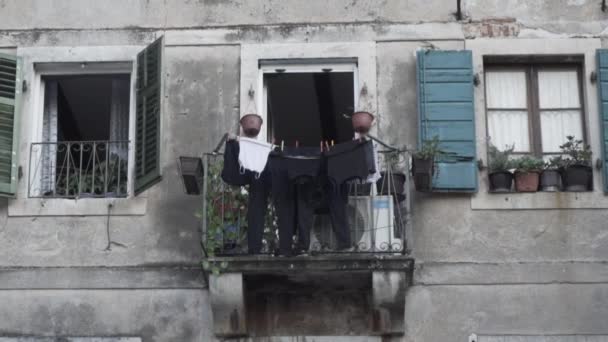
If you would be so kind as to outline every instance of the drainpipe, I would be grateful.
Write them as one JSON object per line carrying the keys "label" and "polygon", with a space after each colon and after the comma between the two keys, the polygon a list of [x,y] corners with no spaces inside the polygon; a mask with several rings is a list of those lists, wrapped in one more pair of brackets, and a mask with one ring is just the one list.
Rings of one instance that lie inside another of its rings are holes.
{"label": "drainpipe", "polygon": [[[458,21],[462,20],[462,13],[461,4],[461,0],[457,0],[457,8],[456,17]],[[604,2],[606,1],[604,0],[603,0]]]}
{"label": "drainpipe", "polygon": [[603,12],[606,12],[608,9],[606,2],[606,0],[602,0],[602,4],[601,8]]}

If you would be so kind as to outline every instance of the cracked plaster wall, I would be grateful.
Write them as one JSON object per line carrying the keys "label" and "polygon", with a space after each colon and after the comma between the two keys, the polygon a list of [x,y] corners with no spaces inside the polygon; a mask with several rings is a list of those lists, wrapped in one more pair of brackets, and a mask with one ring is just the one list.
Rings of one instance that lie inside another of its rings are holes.
{"label": "cracked plaster wall", "polygon": [[[176,155],[196,155],[213,147],[223,132],[232,128],[238,114],[240,43],[351,41],[377,41],[378,107],[381,115],[380,132],[393,143],[414,145],[417,137],[414,51],[430,39],[443,48],[462,49],[465,38],[570,37],[599,37],[608,48],[608,14],[600,11],[600,0],[463,0],[464,21],[454,20],[455,0],[350,0],[320,1],[278,0],[252,1],[178,0],[174,1],[148,0],[121,1],[63,0],[44,2],[29,0],[0,0],[0,51],[11,53],[22,47],[36,46],[145,45],[163,33],[172,38],[175,45],[165,48],[167,105],[163,119],[163,181],[148,191],[147,214],[140,217],[111,217],[111,239],[127,246],[104,251],[107,242],[105,217],[7,217],[7,201],[0,201],[0,268],[42,267],[48,270],[58,267],[75,268],[174,265],[196,265],[200,259],[198,223],[193,215],[201,201],[183,195],[175,161]],[[469,196],[430,196],[414,193],[414,223],[409,242],[420,268],[406,302],[406,341],[463,341],[471,332],[506,333],[607,333],[603,318],[607,316],[608,211],[604,210],[471,211]],[[0,291],[0,334],[139,335],[146,341],[210,341],[211,322],[205,290],[176,289],[172,290],[102,290],[68,289],[57,290],[27,289],[31,283],[23,283],[21,290]]]}

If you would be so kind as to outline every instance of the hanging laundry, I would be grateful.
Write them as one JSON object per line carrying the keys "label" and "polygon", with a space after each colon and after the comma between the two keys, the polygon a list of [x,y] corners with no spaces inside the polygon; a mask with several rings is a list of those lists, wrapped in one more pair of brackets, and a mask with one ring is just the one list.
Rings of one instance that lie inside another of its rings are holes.
{"label": "hanging laundry", "polygon": [[272,144],[259,141],[258,140],[244,137],[239,137],[239,144],[240,149],[239,154],[239,162],[242,174],[247,170],[254,172],[258,178],[265,168],[268,160],[268,156],[272,148]]}
{"label": "hanging laundry", "polygon": [[221,174],[221,179],[228,184],[235,186],[242,186],[248,184],[249,182],[248,176],[240,171],[239,156],[239,145],[238,141],[234,140],[227,140],[225,144],[223,168]]}
{"label": "hanging laundry", "polygon": [[370,156],[369,152],[371,148],[371,141],[357,140],[337,144],[324,153],[327,161],[327,175],[329,179],[334,185],[338,186],[349,180],[358,179],[364,182],[371,173],[375,173],[376,167],[369,158]]}
{"label": "hanging laundry", "polygon": [[[367,183],[371,183],[374,184],[381,178],[380,169],[379,155],[378,150],[378,144],[373,143],[367,148],[368,162],[374,166],[374,170],[370,174],[367,179]],[[371,154],[371,163],[369,159]]]}

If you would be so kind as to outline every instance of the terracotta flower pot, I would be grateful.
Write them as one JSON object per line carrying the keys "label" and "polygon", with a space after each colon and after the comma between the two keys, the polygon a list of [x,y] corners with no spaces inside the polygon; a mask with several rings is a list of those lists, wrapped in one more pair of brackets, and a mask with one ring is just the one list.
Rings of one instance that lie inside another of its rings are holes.
{"label": "terracotta flower pot", "polygon": [[515,172],[515,187],[517,192],[537,192],[539,185],[539,173],[535,171],[528,172]]}
{"label": "terracotta flower pot", "polygon": [[353,128],[355,132],[364,134],[369,132],[374,119],[374,115],[368,112],[363,111],[359,111],[352,114],[352,122]]}
{"label": "terracotta flower pot", "polygon": [[240,120],[240,124],[242,128],[243,133],[246,137],[253,138],[257,137],[260,131],[263,122],[262,117],[256,114],[245,114]]}

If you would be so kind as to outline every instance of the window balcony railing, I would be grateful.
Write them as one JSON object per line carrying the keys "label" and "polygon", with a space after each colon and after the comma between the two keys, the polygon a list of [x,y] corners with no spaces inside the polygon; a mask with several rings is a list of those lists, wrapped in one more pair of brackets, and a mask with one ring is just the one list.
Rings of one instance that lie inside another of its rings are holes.
{"label": "window balcony railing", "polygon": [[64,141],[60,142],[48,142],[32,143],[30,149],[28,189],[28,197],[49,198],[93,198],[124,197],[128,196],[128,157],[129,141]]}
{"label": "window balcony railing", "polygon": [[[383,177],[375,184],[349,183],[349,196],[346,209],[352,244],[351,248],[338,250],[336,240],[327,208],[316,208],[310,235],[310,247],[307,254],[367,253],[406,254],[406,226],[409,222],[410,206],[409,189],[410,178],[407,172],[398,172],[397,169],[409,170],[409,155],[405,152],[392,149],[378,152]],[[220,177],[223,163],[223,154],[218,152],[204,154],[204,183],[203,190],[204,196],[202,216],[203,224],[203,244],[207,256],[235,256],[247,254],[247,218],[248,190],[247,186],[237,187],[226,184]],[[269,198],[265,222],[263,245],[261,254],[276,255],[278,248],[278,228],[272,198]],[[297,245],[296,236],[293,245]]]}

